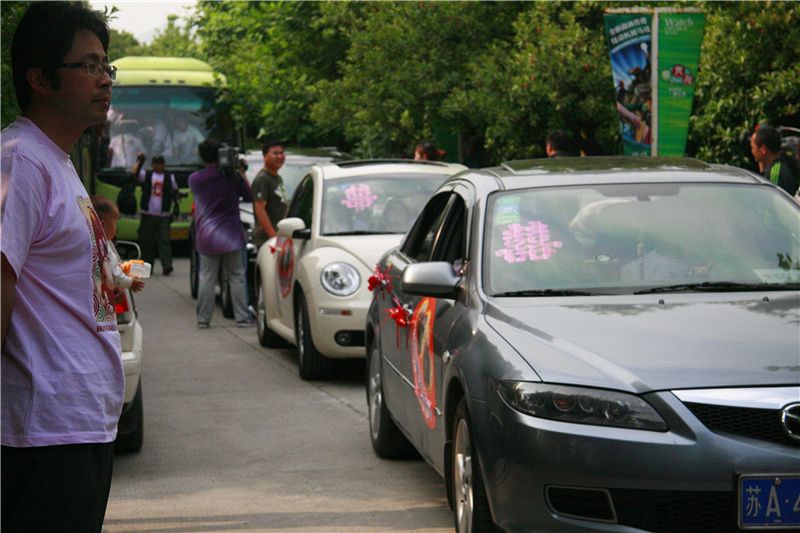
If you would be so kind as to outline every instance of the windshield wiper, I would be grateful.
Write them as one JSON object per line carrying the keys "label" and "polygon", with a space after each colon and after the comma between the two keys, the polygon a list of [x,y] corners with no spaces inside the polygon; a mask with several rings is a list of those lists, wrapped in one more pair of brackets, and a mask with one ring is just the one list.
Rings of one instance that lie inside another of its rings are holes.
{"label": "windshield wiper", "polygon": [[324,233],[323,236],[344,236],[367,235],[390,234],[393,232],[380,231],[362,230],[354,230],[352,231],[344,231],[340,232]]}
{"label": "windshield wiper", "polygon": [[747,283],[724,281],[718,281],[714,282],[708,282],[670,285],[650,288],[637,291],[632,294],[646,294],[668,292],[697,291],[721,292],[732,291],[750,291],[773,290],[793,290],[800,289],[800,283],[769,284],[765,283]]}
{"label": "windshield wiper", "polygon": [[590,296],[594,293],[583,291],[564,289],[541,289],[539,290],[528,290],[510,291],[491,295],[495,297],[524,297],[528,296],[532,297],[545,296]]}

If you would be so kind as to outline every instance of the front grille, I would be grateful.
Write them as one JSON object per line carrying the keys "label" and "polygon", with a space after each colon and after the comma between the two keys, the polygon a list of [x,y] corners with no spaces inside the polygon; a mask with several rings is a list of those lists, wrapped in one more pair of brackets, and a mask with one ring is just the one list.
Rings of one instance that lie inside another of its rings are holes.
{"label": "front grille", "polygon": [[783,429],[780,410],[724,406],[695,403],[687,403],[685,404],[702,423],[711,430],[750,438],[765,441],[800,447],[800,441],[791,439]]}
{"label": "front grille", "polygon": [[734,492],[666,491],[611,489],[611,496],[619,524],[654,532],[701,532],[706,533],[738,531],[736,498]]}

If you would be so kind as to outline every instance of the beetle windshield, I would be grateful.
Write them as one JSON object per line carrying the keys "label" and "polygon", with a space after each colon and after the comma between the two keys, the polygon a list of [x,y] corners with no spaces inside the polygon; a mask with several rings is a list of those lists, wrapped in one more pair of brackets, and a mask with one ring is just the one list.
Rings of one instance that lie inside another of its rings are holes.
{"label": "beetle windshield", "polygon": [[392,174],[370,175],[326,180],[325,185],[321,225],[321,234],[326,235],[406,233],[436,188],[448,177],[443,174]]}
{"label": "beetle windshield", "polygon": [[492,195],[489,200],[485,229],[484,276],[488,294],[547,295],[547,291],[589,291],[593,293],[656,292],[699,290],[724,290],[797,288],[800,281],[800,208],[773,187],[744,185],[668,183],[547,188],[508,191]]}

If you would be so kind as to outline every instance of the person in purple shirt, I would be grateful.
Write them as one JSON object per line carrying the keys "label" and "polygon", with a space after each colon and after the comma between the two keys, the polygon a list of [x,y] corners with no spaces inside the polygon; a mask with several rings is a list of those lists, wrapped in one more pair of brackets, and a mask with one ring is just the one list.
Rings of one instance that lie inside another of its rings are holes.
{"label": "person in purple shirt", "polygon": [[197,315],[198,328],[205,329],[209,328],[215,307],[214,291],[220,267],[224,269],[229,283],[235,320],[238,327],[246,327],[255,325],[247,309],[245,283],[245,270],[241,255],[246,242],[246,236],[239,215],[239,198],[249,202],[252,197],[249,184],[236,172],[223,172],[219,167],[219,156],[220,142],[210,137],[199,144],[199,153],[206,167],[190,175],[189,186],[194,195],[195,207],[194,221],[195,225],[195,248],[199,255],[199,273]]}

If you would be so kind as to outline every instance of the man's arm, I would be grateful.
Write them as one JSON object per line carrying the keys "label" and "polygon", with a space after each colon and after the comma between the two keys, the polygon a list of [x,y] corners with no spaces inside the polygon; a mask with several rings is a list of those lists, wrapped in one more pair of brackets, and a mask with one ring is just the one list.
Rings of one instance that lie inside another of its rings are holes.
{"label": "man's arm", "polygon": [[17,278],[15,272],[7,260],[5,255],[0,253],[0,260],[2,264],[1,271],[1,288],[0,299],[2,303],[2,307],[0,321],[0,327],[2,334],[2,339],[0,343],[4,346],[6,335],[8,331],[14,303]]}
{"label": "man's arm", "polygon": [[267,202],[264,200],[254,200],[254,214],[257,221],[261,228],[265,231],[266,235],[270,238],[276,235],[276,230],[273,226],[267,214],[266,207]]}

